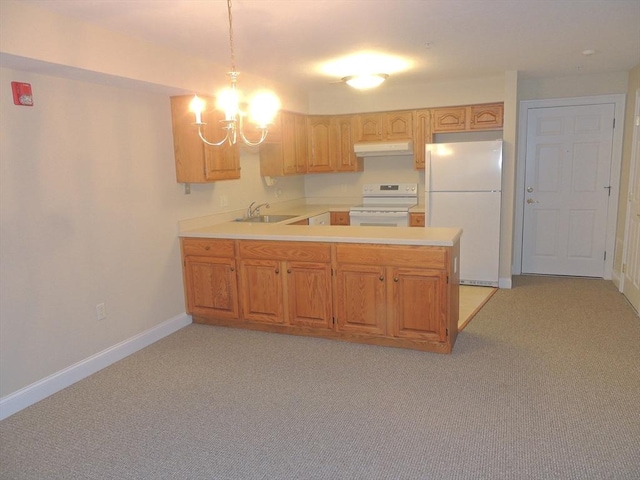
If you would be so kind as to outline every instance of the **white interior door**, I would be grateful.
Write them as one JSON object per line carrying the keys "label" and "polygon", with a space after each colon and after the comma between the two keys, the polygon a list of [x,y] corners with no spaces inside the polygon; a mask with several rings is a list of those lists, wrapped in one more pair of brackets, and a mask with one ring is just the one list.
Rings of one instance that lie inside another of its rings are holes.
{"label": "white interior door", "polygon": [[614,105],[608,104],[528,109],[525,169],[525,198],[523,223],[522,273],[602,277],[604,272],[605,251],[612,157]]}
{"label": "white interior door", "polygon": [[640,315],[640,90],[636,94],[636,98],[633,134],[633,140],[627,208],[627,215],[623,255],[623,280],[622,291]]}

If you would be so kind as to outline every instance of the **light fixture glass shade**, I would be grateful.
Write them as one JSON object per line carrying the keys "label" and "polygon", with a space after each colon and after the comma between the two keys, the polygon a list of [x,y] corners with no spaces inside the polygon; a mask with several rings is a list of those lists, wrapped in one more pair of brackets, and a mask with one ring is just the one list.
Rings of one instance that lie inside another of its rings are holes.
{"label": "light fixture glass shade", "polygon": [[356,75],[345,77],[342,80],[350,86],[357,89],[369,89],[374,88],[378,86],[384,82],[388,76],[387,74],[363,74],[359,75]]}

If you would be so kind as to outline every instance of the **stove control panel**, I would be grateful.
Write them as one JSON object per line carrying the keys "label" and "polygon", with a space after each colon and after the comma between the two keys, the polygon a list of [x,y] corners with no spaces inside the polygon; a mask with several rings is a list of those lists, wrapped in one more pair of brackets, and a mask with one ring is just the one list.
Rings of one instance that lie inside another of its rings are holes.
{"label": "stove control panel", "polygon": [[399,184],[364,184],[362,190],[363,196],[417,196],[417,184],[413,183],[401,183]]}

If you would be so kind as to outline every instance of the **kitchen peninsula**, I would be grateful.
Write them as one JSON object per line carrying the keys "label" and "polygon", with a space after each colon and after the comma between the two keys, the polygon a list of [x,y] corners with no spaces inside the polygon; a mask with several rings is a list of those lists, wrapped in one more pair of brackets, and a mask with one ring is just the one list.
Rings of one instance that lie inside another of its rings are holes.
{"label": "kitchen peninsula", "polygon": [[300,225],[300,216],[276,224],[231,221],[180,232],[187,312],[199,323],[340,340],[445,353],[451,353],[457,335],[459,288],[459,241],[462,231],[454,228],[364,227],[313,225]]}

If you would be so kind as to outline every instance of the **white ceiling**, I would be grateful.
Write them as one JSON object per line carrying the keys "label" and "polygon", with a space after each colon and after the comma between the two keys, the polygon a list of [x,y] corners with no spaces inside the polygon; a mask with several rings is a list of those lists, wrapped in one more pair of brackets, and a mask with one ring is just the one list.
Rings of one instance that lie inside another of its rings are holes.
{"label": "white ceiling", "polygon": [[[627,71],[640,63],[640,0],[234,0],[232,8],[237,69],[299,87],[307,91],[318,91],[337,86],[330,83],[340,79],[319,72],[321,63],[361,50],[376,51],[408,57],[413,63],[412,70],[392,75],[389,80],[396,85],[500,75],[505,71],[518,70],[524,78],[549,77]],[[27,3],[66,16],[70,16],[141,39],[207,58],[218,63],[229,65],[228,25],[226,0],[21,0]],[[588,49],[596,52],[586,57],[582,52]]]}

